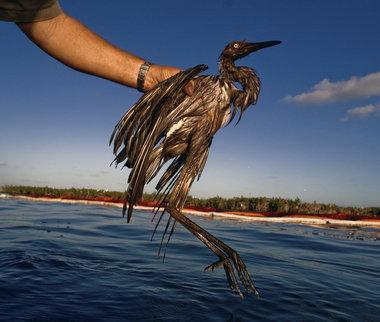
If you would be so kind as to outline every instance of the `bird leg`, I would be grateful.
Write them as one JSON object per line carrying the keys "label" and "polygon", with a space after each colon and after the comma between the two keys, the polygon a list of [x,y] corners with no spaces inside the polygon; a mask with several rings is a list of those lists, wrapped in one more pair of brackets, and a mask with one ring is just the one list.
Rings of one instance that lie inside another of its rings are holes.
{"label": "bird leg", "polygon": [[238,274],[239,278],[247,292],[253,292],[258,295],[258,293],[255,287],[244,263],[237,252],[227,245],[209,233],[204,229],[188,218],[177,209],[169,205],[165,208],[173,218],[179,222],[208,247],[212,251],[219,257],[219,260],[207,267],[206,270],[212,270],[223,265],[225,270],[228,282],[231,289],[236,292],[243,298],[242,292],[240,290],[238,282],[231,262],[234,266]]}
{"label": "bird leg", "polygon": [[214,269],[223,265],[223,267],[225,271],[228,283],[231,290],[237,293],[238,293],[241,298],[245,298],[244,297],[239,287],[237,279],[231,263],[226,255],[218,248],[211,243],[205,238],[201,235],[196,233],[193,233],[196,237],[202,241],[207,247],[219,257],[218,261],[206,267],[205,270],[209,271],[213,271]]}

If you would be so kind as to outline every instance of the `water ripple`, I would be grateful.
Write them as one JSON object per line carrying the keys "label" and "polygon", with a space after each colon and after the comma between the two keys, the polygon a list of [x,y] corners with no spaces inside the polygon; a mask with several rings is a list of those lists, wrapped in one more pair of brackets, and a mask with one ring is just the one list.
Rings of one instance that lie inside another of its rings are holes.
{"label": "water ripple", "polygon": [[157,256],[160,234],[150,243],[153,225],[150,221],[152,215],[148,212],[136,212],[130,225],[121,217],[119,209],[81,205],[52,204],[10,200],[0,200],[0,320],[55,321],[192,321],[196,320],[207,321],[376,321],[380,315],[380,274],[379,230],[352,228],[347,229],[310,227],[286,224],[249,223],[230,220],[213,220],[197,217],[191,218],[237,249],[249,268],[261,293],[261,298],[247,297],[244,301],[229,291],[223,270],[203,273],[203,268],[215,260],[215,256],[183,229],[178,229],[168,249],[165,263]]}

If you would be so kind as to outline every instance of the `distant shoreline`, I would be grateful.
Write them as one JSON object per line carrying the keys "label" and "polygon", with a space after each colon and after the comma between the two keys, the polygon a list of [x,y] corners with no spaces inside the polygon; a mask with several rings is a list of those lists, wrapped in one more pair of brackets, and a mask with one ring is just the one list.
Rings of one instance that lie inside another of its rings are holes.
{"label": "distant shoreline", "polygon": [[[183,213],[187,214],[206,217],[233,219],[243,221],[270,222],[281,223],[290,223],[310,225],[334,225],[351,227],[355,226],[380,228],[380,219],[347,220],[328,218],[327,217],[311,216],[297,214],[278,217],[269,217],[262,213],[235,211],[218,212],[210,211],[200,211],[192,209],[183,209]],[[94,200],[72,199],[67,199],[47,197],[34,197],[19,195],[0,194],[0,199],[16,199],[32,201],[49,202],[56,202],[70,204],[81,204],[92,205],[109,206],[122,208],[123,204],[120,202],[115,202]],[[138,205],[134,209],[152,211],[154,207]]]}

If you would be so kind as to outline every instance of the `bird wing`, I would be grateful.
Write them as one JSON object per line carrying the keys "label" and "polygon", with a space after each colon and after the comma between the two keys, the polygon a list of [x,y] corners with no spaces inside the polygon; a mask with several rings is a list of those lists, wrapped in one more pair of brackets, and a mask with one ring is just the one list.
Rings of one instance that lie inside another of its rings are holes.
{"label": "bird wing", "polygon": [[[116,156],[114,162],[118,164],[125,161],[124,167],[132,168],[128,180],[128,196],[124,203],[123,212],[125,216],[128,200],[128,210],[127,221],[129,222],[133,211],[133,207],[143,195],[143,188],[148,179],[147,175],[152,159],[154,160],[154,153],[157,153],[157,146],[164,137],[170,126],[178,122],[179,117],[183,117],[186,113],[184,110],[186,104],[181,104],[188,96],[183,92],[183,88],[193,77],[207,69],[207,65],[197,65],[173,76],[157,85],[151,90],[142,96],[137,103],[132,106],[124,115],[115,127],[110,139],[110,145],[113,141],[114,146],[113,151]],[[180,156],[172,161],[172,168],[179,162]],[[157,163],[157,168],[161,166]]]}
{"label": "bird wing", "polygon": [[[181,164],[181,168],[178,172],[178,175],[172,188],[168,186],[166,189],[170,188],[170,196],[167,202],[172,206],[182,210],[193,182],[197,177],[199,178],[203,170],[206,163],[213,136],[209,128],[210,123],[201,121],[202,125],[198,127],[193,134],[187,147],[187,152],[182,155],[186,157]],[[161,188],[161,185],[156,188]]]}

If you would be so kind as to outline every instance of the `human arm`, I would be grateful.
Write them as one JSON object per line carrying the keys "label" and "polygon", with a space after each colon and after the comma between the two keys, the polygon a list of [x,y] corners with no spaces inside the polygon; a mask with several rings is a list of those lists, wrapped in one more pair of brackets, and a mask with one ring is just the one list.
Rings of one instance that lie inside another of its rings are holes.
{"label": "human arm", "polygon": [[[96,34],[77,20],[62,12],[54,18],[42,21],[22,23],[17,23],[21,30],[38,46],[47,53],[61,62],[70,67],[79,71],[100,77],[128,86],[136,88],[137,77],[139,69],[144,60],[109,43]],[[149,90],[159,82],[179,72],[180,69],[168,66],[161,66],[152,64],[146,76],[144,87],[145,90]],[[185,90],[188,95],[192,95],[193,85],[194,84],[190,83],[186,86]]]}

